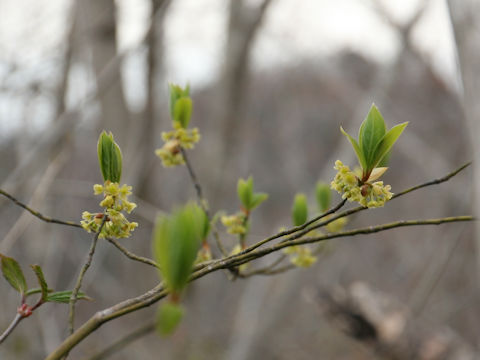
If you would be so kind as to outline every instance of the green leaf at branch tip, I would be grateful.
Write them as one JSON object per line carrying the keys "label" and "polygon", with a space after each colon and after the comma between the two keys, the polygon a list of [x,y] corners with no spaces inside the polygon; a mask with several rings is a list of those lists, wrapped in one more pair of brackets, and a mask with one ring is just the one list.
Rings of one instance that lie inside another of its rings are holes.
{"label": "green leaf at branch tip", "polygon": [[16,260],[10,257],[0,254],[1,269],[4,277],[11,286],[16,290],[23,295],[27,292],[28,288],[26,282],[23,272],[20,266]]}
{"label": "green leaf at branch tip", "polygon": [[190,86],[188,85],[184,88],[183,88],[178,85],[171,83],[169,83],[170,102],[169,106],[170,114],[172,120],[175,119],[175,105],[178,100],[182,98],[188,98],[189,96],[190,90]]}
{"label": "green leaf at branch tip", "polygon": [[182,128],[187,128],[190,121],[192,112],[193,104],[190,98],[185,97],[177,100],[174,106],[174,113],[173,120],[181,125]]}
{"label": "green leaf at branch tip", "polygon": [[41,293],[42,295],[41,297],[42,301],[46,301],[49,293],[49,289],[42,270],[40,266],[38,265],[31,265],[31,267],[34,272],[36,276],[41,289]]}
{"label": "green leaf at branch tip", "polygon": [[250,205],[250,210],[252,210],[268,199],[268,194],[264,193],[255,193],[254,192],[252,201]]}
{"label": "green leaf at branch tip", "polygon": [[365,157],[361,148],[357,141],[344,130],[343,127],[340,127],[342,134],[346,136],[351,143],[354,150],[359,161],[359,163],[363,170],[367,168]]}
{"label": "green leaf at branch tip", "polygon": [[331,192],[330,185],[326,183],[322,182],[317,182],[316,187],[316,198],[319,210],[323,213],[329,209],[331,201]]}
{"label": "green leaf at branch tip", "polygon": [[[65,291],[61,291],[57,292],[49,293],[46,299],[47,302],[51,302],[62,303],[68,304],[72,295],[73,290],[67,290]],[[80,291],[79,291],[77,295],[77,299],[80,300],[86,300],[90,301],[94,299],[89,297],[84,293]]]}
{"label": "green leaf at branch tip", "polygon": [[375,154],[377,146],[380,142],[386,132],[386,127],[385,122],[380,112],[376,106],[373,103],[366,118],[360,127],[359,136],[359,145],[364,155],[366,166],[364,169],[368,174],[375,166]]}
{"label": "green leaf at branch tip", "polygon": [[293,225],[296,226],[300,226],[304,224],[307,220],[308,218],[308,210],[307,199],[305,195],[306,194],[300,193],[295,196],[293,205],[292,210],[292,215]]}
{"label": "green leaf at branch tip", "polygon": [[184,315],[185,311],[181,305],[169,301],[160,305],[157,313],[156,320],[156,328],[158,333],[162,336],[166,336],[172,334],[180,322]]}
{"label": "green leaf at branch tip", "polygon": [[254,190],[254,184],[252,176],[251,176],[246,180],[240,178],[237,185],[237,193],[240,200],[245,210],[250,211],[257,207],[263,202],[268,199],[268,194],[264,193],[254,193],[253,188]]}
{"label": "green leaf at branch tip", "polygon": [[99,164],[102,174],[104,181],[110,180],[108,181],[119,183],[121,178],[122,170],[122,156],[120,148],[115,142],[112,133],[107,134],[105,130],[100,134],[97,146],[97,150],[98,154]]}
{"label": "green leaf at branch tip", "polygon": [[382,160],[390,151],[393,146],[408,124],[408,122],[404,122],[393,127],[386,133],[378,144],[375,150],[375,154],[373,162],[373,167],[377,166]]}
{"label": "green leaf at branch tip", "polygon": [[169,290],[180,294],[187,284],[198,252],[205,229],[205,212],[195,204],[191,203],[183,207],[175,210],[171,215],[162,215],[157,218],[156,224],[153,235],[153,248],[154,256],[160,266],[160,273]]}

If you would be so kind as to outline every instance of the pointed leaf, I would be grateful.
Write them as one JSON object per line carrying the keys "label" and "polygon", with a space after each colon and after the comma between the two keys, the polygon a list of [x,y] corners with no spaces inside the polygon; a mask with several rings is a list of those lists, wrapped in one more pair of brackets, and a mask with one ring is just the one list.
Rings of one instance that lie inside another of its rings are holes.
{"label": "pointed leaf", "polygon": [[395,126],[386,133],[379,143],[375,151],[375,156],[373,162],[375,166],[385,157],[404,130],[408,123],[409,122],[405,122]]}
{"label": "pointed leaf", "polygon": [[253,195],[253,199],[250,205],[250,210],[252,210],[258,206],[263,202],[268,199],[268,194],[264,193],[256,193]]}
{"label": "pointed leaf", "polygon": [[0,254],[1,268],[3,275],[8,282],[12,287],[23,295],[27,290],[27,286],[25,278],[20,266],[16,260],[10,257]]}
{"label": "pointed leaf", "polygon": [[340,128],[342,134],[346,136],[351,143],[359,161],[359,163],[362,168],[362,169],[366,169],[367,167],[364,155],[362,150],[356,140],[351,136],[341,127]]}
{"label": "pointed leaf", "polygon": [[241,179],[239,179],[237,186],[237,193],[240,200],[243,206],[246,210],[250,210],[251,202],[252,204],[253,194],[253,178],[250,176],[247,180]]}
{"label": "pointed leaf", "polygon": [[[63,291],[55,292],[48,294],[47,298],[46,299],[47,302],[52,302],[63,303],[68,304],[72,295],[72,291],[70,290],[66,290],[68,291]],[[93,300],[89,297],[84,293],[80,291],[77,295],[77,299],[80,300]]]}
{"label": "pointed leaf", "polygon": [[307,221],[308,215],[308,210],[307,199],[305,195],[306,194],[297,194],[294,199],[294,201],[292,209],[292,216],[293,224],[294,226],[298,226],[302,225]]}
{"label": "pointed leaf", "polygon": [[203,211],[195,204],[188,204],[185,207],[175,210],[172,215],[160,216],[157,220],[154,233],[153,245],[154,255],[160,266],[160,272],[169,290],[180,293],[187,284],[189,279],[196,256],[201,243],[204,224]]}
{"label": "pointed leaf", "polygon": [[376,180],[382,176],[386,171],[389,168],[387,167],[378,167],[373,169],[367,181],[371,182]]}
{"label": "pointed leaf", "polygon": [[[40,288],[32,288],[25,292],[25,296],[27,297],[35,294],[39,294],[42,293],[42,289]],[[48,289],[48,293],[52,293],[53,291],[53,289]]]}
{"label": "pointed leaf", "polygon": [[359,143],[364,155],[366,164],[366,169],[367,173],[375,167],[374,160],[376,147],[386,133],[386,128],[384,120],[380,112],[376,106],[373,103],[369,112],[360,129],[359,138]]}
{"label": "pointed leaf", "polygon": [[39,265],[31,265],[31,267],[35,273],[37,277],[38,282],[41,288],[42,300],[46,301],[49,291],[47,283],[44,277],[43,271]]}
{"label": "pointed leaf", "polygon": [[98,158],[100,167],[104,181],[108,180],[112,182],[120,182],[122,171],[122,155],[119,146],[115,143],[112,132],[108,134],[104,131],[100,134],[97,146]]}
{"label": "pointed leaf", "polygon": [[175,102],[174,109],[174,121],[178,122],[181,126],[183,128],[187,128],[191,118],[193,104],[191,99],[187,97],[183,97],[179,99]]}
{"label": "pointed leaf", "polygon": [[183,307],[177,304],[169,302],[166,302],[161,305],[158,310],[156,320],[156,328],[159,334],[164,336],[170,335],[176,328],[180,322],[183,317],[185,312]]}

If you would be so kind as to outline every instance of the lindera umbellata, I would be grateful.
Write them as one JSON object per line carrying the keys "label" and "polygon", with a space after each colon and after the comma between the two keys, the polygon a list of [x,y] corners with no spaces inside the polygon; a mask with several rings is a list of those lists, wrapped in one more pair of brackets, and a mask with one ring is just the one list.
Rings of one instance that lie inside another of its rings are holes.
{"label": "lindera umbellata", "polygon": [[[122,167],[122,153],[112,134],[104,131],[98,137],[97,154],[103,183],[93,185],[94,196],[100,196],[100,210],[83,210],[81,223],[51,218],[30,207],[2,189],[1,194],[43,221],[81,229],[92,237],[90,249],[80,270],[74,289],[55,292],[49,287],[40,265],[31,266],[39,285],[29,289],[18,261],[4,254],[0,254],[2,272],[9,285],[20,294],[18,309],[12,309],[13,321],[0,336],[0,343],[7,339],[21,321],[31,316],[42,305],[49,302],[66,303],[70,305],[68,325],[70,333],[54,351],[47,355],[46,360],[61,359],[104,323],[149,306],[165,298],[156,311],[155,325],[146,328],[156,328],[161,335],[170,335],[188,313],[182,305],[188,283],[214,272],[224,270],[230,279],[243,278],[258,275],[274,275],[296,268],[307,268],[319,262],[318,255],[325,251],[326,240],[383,231],[404,226],[429,225],[472,220],[473,216],[456,216],[436,219],[406,220],[354,229],[346,229],[348,216],[376,207],[382,207],[401,196],[425,187],[446,182],[465,168],[467,164],[444,176],[393,194],[391,187],[379,179],[387,170],[386,162],[394,144],[406,128],[407,123],[397,124],[388,131],[380,111],[373,104],[355,139],[340,127],[339,136],[342,132],[351,143],[358,160],[358,168],[351,169],[339,160],[335,163],[336,175],[330,183],[319,181],[313,189],[300,192],[294,197],[290,211],[292,225],[260,241],[252,242],[249,238],[252,218],[261,204],[268,200],[268,194],[256,190],[252,176],[239,179],[237,185],[237,211],[230,214],[220,209],[211,210],[187,153],[201,140],[199,129],[191,126],[194,114],[190,88],[169,84],[170,95],[169,108],[172,129],[160,134],[165,144],[154,152],[164,167],[184,166],[198,197],[182,206],[174,207],[171,213],[158,215],[154,231],[151,236],[153,259],[136,255],[116,240],[124,238],[133,239],[138,223],[129,221],[128,216],[137,206],[128,199],[134,191],[130,185],[121,185]],[[161,283],[145,293],[98,311],[82,325],[75,329],[75,305],[78,299],[90,299],[81,290],[82,280],[94,258],[97,241],[105,240],[112,244],[129,259],[146,265],[159,274]],[[255,268],[255,260],[276,253],[278,257],[267,266]],[[332,189],[340,193],[344,200],[332,205]],[[347,202],[357,202],[360,206],[343,209]],[[224,242],[225,236],[233,236],[234,244]],[[220,234],[219,228],[226,230]]]}

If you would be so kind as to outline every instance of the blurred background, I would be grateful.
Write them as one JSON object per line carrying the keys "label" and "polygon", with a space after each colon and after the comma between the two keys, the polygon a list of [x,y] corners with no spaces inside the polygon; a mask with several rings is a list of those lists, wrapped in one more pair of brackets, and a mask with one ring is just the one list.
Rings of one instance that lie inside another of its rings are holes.
{"label": "blurred background", "polygon": [[[171,128],[168,110],[167,81],[191,85],[194,111],[191,125],[199,128],[203,139],[189,155],[213,212],[223,209],[230,213],[237,211],[236,185],[238,178],[253,175],[257,190],[268,192],[271,197],[254,212],[249,240],[251,244],[291,224],[290,211],[294,193],[303,192],[309,196],[312,216],[315,212],[314,183],[332,180],[336,158],[353,167],[357,159],[338,126],[354,135],[373,101],[380,109],[389,127],[404,121],[411,122],[395,147],[385,179],[395,192],[444,175],[472,159],[475,164],[448,182],[397,199],[382,209],[366,211],[352,217],[347,226],[351,229],[403,219],[430,218],[469,214],[480,206],[479,175],[480,59],[480,3],[475,0],[336,0],[81,0],[0,0],[0,187],[46,215],[79,222],[83,210],[97,211],[99,199],[93,196],[92,185],[101,182],[95,145],[102,128],[113,132],[124,154],[123,182],[133,185],[137,208],[130,217],[140,224],[133,237],[121,243],[135,253],[151,257],[151,227],[158,211],[166,211],[196,196],[185,167],[164,169],[153,150],[162,146],[161,133]],[[113,359],[437,359],[462,351],[450,359],[477,359],[480,331],[479,284],[480,260],[477,224],[461,223],[433,227],[406,228],[365,236],[333,240],[312,269],[296,269],[278,276],[230,280],[220,271],[192,284],[186,297],[187,315],[174,337],[163,340],[151,332],[113,355]],[[91,236],[77,229],[43,223],[4,199],[0,199],[0,252],[18,259],[24,269],[35,262],[42,266],[51,288],[71,289],[90,245]],[[96,301],[77,305],[77,325],[88,319],[94,312],[149,290],[159,282],[158,274],[148,266],[130,261],[109,244],[101,241],[82,289]],[[67,306],[47,304],[21,325],[0,348],[0,359],[40,359],[57,347],[67,334]],[[105,324],[71,352],[70,359],[86,359],[153,318],[157,305]],[[352,325],[338,313],[361,314],[364,299],[370,306],[378,300],[393,305],[396,323],[409,323],[391,342],[402,341],[403,347],[390,348],[381,338],[393,320],[373,305],[377,328],[371,337],[341,332]],[[7,328],[18,304],[17,294],[1,281],[0,329]],[[220,233],[229,249],[235,244],[222,227]],[[271,263],[275,256],[257,261],[253,266]],[[26,271],[31,285],[35,277]]]}

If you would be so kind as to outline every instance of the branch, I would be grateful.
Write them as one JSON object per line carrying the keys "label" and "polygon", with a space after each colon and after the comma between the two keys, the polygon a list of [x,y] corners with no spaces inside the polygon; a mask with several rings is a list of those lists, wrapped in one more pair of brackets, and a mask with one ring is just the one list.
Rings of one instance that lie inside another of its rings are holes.
{"label": "branch", "polygon": [[69,304],[70,309],[69,310],[69,331],[71,335],[74,330],[74,326],[75,306],[77,299],[78,293],[81,287],[84,275],[90,266],[92,261],[98,239],[101,232],[106,222],[107,217],[105,213],[100,226],[94,237],[89,250],[86,261],[83,266],[77,279],[77,281],[72,293]]}
{"label": "branch", "polygon": [[117,240],[110,238],[104,238],[113,245],[125,255],[132,260],[140,262],[154,267],[159,268],[159,264],[154,261],[151,259],[144,257],[139,256],[131,252],[120,244]]}
{"label": "branch", "polygon": [[155,324],[152,322],[138,329],[117,341],[110,345],[99,353],[98,353],[93,356],[88,358],[88,360],[98,360],[105,359],[138,339],[152,332],[155,328]]}
{"label": "branch", "polygon": [[21,314],[17,313],[15,317],[11,323],[8,327],[4,332],[4,333],[0,335],[0,344],[9,336],[20,322],[24,317]]}
{"label": "branch", "polygon": [[53,223],[70,226],[81,228],[82,228],[82,226],[72,221],[65,221],[56,219],[43,215],[39,212],[31,208],[27,205],[21,202],[13,196],[1,189],[0,190],[0,194],[4,196],[13,202],[17,205],[23,208],[41,220],[48,223]]}
{"label": "branch", "polygon": [[[283,241],[294,240],[303,236],[311,231],[322,227],[340,218],[342,218],[367,209],[367,207],[359,206],[349,210],[347,210],[313,226],[308,226],[327,216],[334,213],[342,207],[347,200],[345,199],[340,204],[325,213],[318,216],[307,222],[301,226],[292,228],[265,239],[249,247],[240,253],[241,254],[248,253],[266,243],[286,235],[295,234]],[[395,199],[401,196],[428,186],[440,184],[449,180],[470,165],[471,161],[470,161],[448,174],[442,177],[414,186],[394,195],[391,200]]]}
{"label": "branch", "polygon": [[[215,260],[192,274],[190,281],[194,281],[210,273],[223,269],[227,269],[238,266],[290,246],[314,243],[334,238],[374,233],[399,227],[423,225],[437,225],[445,223],[464,221],[471,221],[475,218],[471,216],[461,216],[436,219],[401,221],[377,226],[373,226],[344,232],[283,242],[267,248],[261,249],[245,254],[239,254],[223,259]],[[86,322],[75,332],[71,335],[53,352],[45,360],[57,360],[79,343],[90,334],[103,324],[116,318],[149,306],[163,298],[169,293],[161,284],[142,295],[125,301],[111,307],[98,312]]]}
{"label": "branch", "polygon": [[[210,214],[206,203],[206,199],[204,198],[202,188],[195,173],[184,148],[180,146],[180,150],[186,165],[191,180],[195,188],[198,200],[208,219],[210,223],[212,219]],[[218,248],[223,256],[227,256],[228,254],[221,241],[216,227],[213,227],[213,234]]]}

